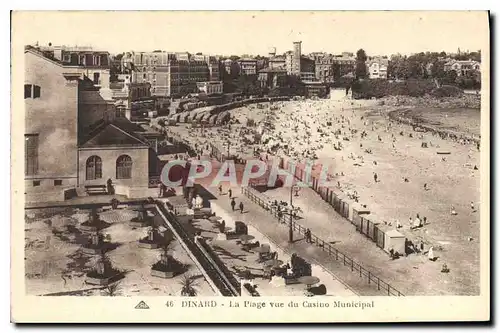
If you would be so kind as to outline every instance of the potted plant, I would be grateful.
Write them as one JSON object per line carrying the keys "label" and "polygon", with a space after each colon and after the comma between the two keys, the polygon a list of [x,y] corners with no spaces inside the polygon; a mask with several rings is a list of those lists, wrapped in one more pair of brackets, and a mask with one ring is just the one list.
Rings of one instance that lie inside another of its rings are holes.
{"label": "potted plant", "polygon": [[154,276],[164,278],[172,278],[177,275],[185,271],[185,265],[180,262],[174,258],[169,254],[171,247],[172,242],[164,246],[163,250],[160,256],[160,260],[155,263],[151,266],[151,275]]}
{"label": "potted plant", "polygon": [[179,283],[180,283],[182,287],[181,290],[181,296],[185,296],[192,297],[197,296],[198,293],[196,288],[197,284],[193,277],[187,275],[183,275]]}

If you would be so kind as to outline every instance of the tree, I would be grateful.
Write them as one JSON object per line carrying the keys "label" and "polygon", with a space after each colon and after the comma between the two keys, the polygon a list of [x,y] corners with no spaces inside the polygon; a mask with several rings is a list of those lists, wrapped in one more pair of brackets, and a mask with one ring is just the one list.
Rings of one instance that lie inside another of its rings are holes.
{"label": "tree", "polygon": [[366,64],[367,57],[365,52],[363,49],[359,49],[356,54],[356,62],[355,73],[357,78],[363,79],[367,77],[367,73]]}
{"label": "tree", "polygon": [[443,78],[445,74],[444,69],[444,64],[442,61],[436,60],[432,62],[430,71],[433,78],[439,79]]}
{"label": "tree", "polygon": [[388,67],[388,77],[391,77],[397,80],[398,79],[407,79],[410,75],[409,76],[410,71],[408,58],[405,56],[400,55],[402,54],[396,54],[391,56]]}
{"label": "tree", "polygon": [[257,81],[257,76],[255,75],[240,75],[233,82],[236,88],[235,90],[240,92],[245,95],[249,96],[251,95],[255,95],[259,96],[262,95],[262,90],[258,82]]}
{"label": "tree", "polygon": [[288,76],[287,77],[287,85],[286,83],[287,89],[287,95],[294,96],[303,96],[305,93],[305,88],[303,83],[298,76],[294,75],[290,75]]}
{"label": "tree", "polygon": [[181,281],[179,282],[182,286],[181,293],[182,296],[190,296],[192,297],[197,295],[197,291],[195,287],[198,285],[192,276],[184,275],[183,274]]}
{"label": "tree", "polygon": [[116,282],[116,283],[109,284],[104,288],[103,292],[105,296],[116,296],[119,294],[120,288],[120,282]]}
{"label": "tree", "polygon": [[443,81],[444,84],[452,85],[456,84],[457,76],[457,75],[456,71],[452,70],[446,72],[444,77],[442,81]]}

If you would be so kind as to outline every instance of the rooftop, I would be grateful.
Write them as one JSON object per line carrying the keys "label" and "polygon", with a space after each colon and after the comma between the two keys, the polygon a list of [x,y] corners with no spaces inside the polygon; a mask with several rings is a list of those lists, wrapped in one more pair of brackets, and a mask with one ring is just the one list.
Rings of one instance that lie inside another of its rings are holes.
{"label": "rooftop", "polygon": [[84,148],[93,148],[111,146],[148,146],[147,140],[136,132],[144,132],[146,130],[124,118],[117,118],[110,122],[103,122],[94,129],[86,134],[80,136],[80,143],[79,147]]}

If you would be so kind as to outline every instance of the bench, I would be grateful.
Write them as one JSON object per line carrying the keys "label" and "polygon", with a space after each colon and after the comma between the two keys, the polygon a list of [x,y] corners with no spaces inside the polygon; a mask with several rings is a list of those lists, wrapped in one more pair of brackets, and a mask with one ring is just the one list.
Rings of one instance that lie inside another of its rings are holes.
{"label": "bench", "polygon": [[105,185],[86,185],[85,188],[86,192],[90,195],[97,194],[107,194],[107,186]]}

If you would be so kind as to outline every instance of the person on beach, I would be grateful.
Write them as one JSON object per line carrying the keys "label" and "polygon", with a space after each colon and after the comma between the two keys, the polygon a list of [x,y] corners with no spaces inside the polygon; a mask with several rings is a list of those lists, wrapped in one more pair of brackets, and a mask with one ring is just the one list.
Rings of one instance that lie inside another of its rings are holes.
{"label": "person on beach", "polygon": [[395,259],[395,252],[392,246],[389,251],[390,259],[393,260]]}
{"label": "person on beach", "polygon": [[428,253],[428,259],[431,261],[435,261],[436,257],[434,256],[433,247],[430,247]]}
{"label": "person on beach", "polygon": [[231,202],[232,211],[235,211],[235,208],[236,204],[234,198],[233,199],[232,197]]}

